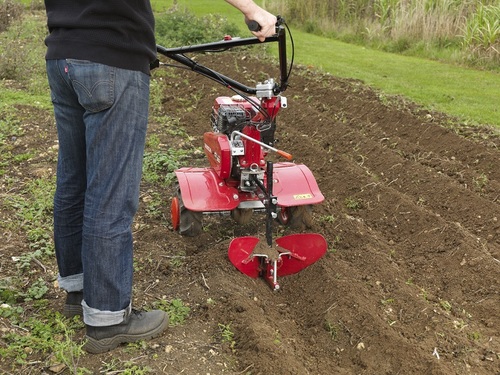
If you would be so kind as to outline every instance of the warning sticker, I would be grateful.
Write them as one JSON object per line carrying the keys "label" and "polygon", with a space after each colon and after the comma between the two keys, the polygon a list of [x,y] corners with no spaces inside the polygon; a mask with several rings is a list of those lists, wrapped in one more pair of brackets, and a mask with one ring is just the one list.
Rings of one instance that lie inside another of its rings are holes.
{"label": "warning sticker", "polygon": [[312,198],[312,194],[308,194],[310,193],[306,194],[301,194],[293,195],[294,200],[299,200],[310,199]]}

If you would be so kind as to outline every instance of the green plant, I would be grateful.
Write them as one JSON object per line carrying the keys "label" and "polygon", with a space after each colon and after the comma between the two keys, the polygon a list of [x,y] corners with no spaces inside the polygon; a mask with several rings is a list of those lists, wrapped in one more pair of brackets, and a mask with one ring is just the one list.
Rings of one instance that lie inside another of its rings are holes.
{"label": "green plant", "polygon": [[226,324],[219,323],[218,325],[221,338],[223,343],[228,343],[231,350],[232,351],[234,352],[236,343],[234,339],[234,333],[232,330],[231,325],[230,323]]}
{"label": "green plant", "polygon": [[325,321],[324,325],[324,329],[329,333],[332,339],[333,340],[335,341],[338,337],[339,333],[339,329],[338,325],[335,324],[328,321]]}
{"label": "green plant", "polygon": [[10,358],[19,364],[25,364],[29,357],[30,353],[36,352],[47,353],[54,353],[57,359],[76,372],[78,360],[83,354],[83,343],[78,344],[72,339],[76,328],[82,328],[82,323],[77,320],[68,320],[64,318],[58,313],[54,317],[44,318],[40,316],[34,316],[29,318],[24,322],[20,322],[19,326],[23,331],[12,331],[4,335],[3,338],[8,345],[7,347],[0,347],[0,355],[6,358]]}
{"label": "green plant", "polygon": [[488,56],[493,59],[500,62],[500,5],[487,5],[479,4],[477,9],[467,20],[463,29],[462,48],[470,52],[477,57],[484,56]]}
{"label": "green plant", "polygon": [[475,341],[477,341],[481,339],[481,333],[476,331],[472,332],[471,331],[468,335],[469,339]]}
{"label": "green plant", "polygon": [[382,305],[385,305],[383,306],[388,305],[394,303],[394,299],[393,298],[389,298],[387,299],[381,300]]}
{"label": "green plant", "polygon": [[473,178],[473,182],[477,189],[479,190],[483,190],[487,185],[489,181],[488,177],[483,173],[480,176]]}
{"label": "green plant", "polygon": [[37,300],[42,298],[48,290],[48,287],[45,282],[42,278],[38,278],[38,280],[32,283],[24,297],[24,301],[27,302],[33,300]]}
{"label": "green plant", "polygon": [[345,204],[348,209],[355,210],[360,209],[362,206],[361,200],[355,198],[349,197],[344,200],[344,202]]}
{"label": "green plant", "polygon": [[152,304],[155,308],[160,309],[168,313],[169,318],[169,322],[170,326],[181,325],[184,323],[190,312],[190,307],[185,305],[183,301],[179,299],[173,299],[169,301],[162,299],[163,300],[156,301]]}
{"label": "green plant", "polygon": [[452,307],[451,303],[445,300],[440,299],[439,302],[440,305],[442,309],[446,311],[446,312],[450,312],[452,308]]}
{"label": "green plant", "polygon": [[0,317],[2,317],[8,319],[14,324],[17,322],[24,311],[21,306],[12,306],[6,303],[2,303],[0,306]]}
{"label": "green plant", "polygon": [[160,193],[156,192],[150,192],[146,198],[142,198],[146,205],[146,216],[153,219],[158,219],[162,217],[163,213],[161,209],[165,205],[164,198]]}
{"label": "green plant", "polygon": [[340,235],[336,235],[333,241],[330,242],[328,248],[328,253],[333,254],[337,251],[337,245],[341,242],[341,238],[342,239]]}
{"label": "green plant", "polygon": [[174,180],[174,170],[180,167],[180,161],[188,157],[189,153],[185,150],[171,148],[166,151],[160,151],[158,150],[149,152],[145,152],[143,165],[144,165],[143,177],[146,181],[152,183],[161,182],[167,186]]}
{"label": "green plant", "polygon": [[331,214],[329,215],[324,215],[319,218],[320,221],[326,223],[334,223],[336,220],[335,216]]}
{"label": "green plant", "polygon": [[427,301],[429,296],[427,291],[423,288],[421,288],[421,290],[420,297],[421,295],[424,299],[425,300]]}

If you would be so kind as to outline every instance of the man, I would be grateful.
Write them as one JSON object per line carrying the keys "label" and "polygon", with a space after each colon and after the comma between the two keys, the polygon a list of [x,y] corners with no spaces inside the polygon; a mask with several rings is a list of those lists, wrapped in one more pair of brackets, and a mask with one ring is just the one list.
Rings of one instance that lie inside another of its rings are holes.
{"label": "man", "polygon": [[[63,313],[68,316],[82,315],[86,326],[86,350],[92,353],[106,352],[123,343],[152,338],[162,333],[168,325],[168,316],[162,311],[137,312],[131,308],[133,265],[133,253],[131,225],[138,206],[143,154],[147,127],[150,73],[150,65],[156,58],[153,12],[149,1],[125,0],[45,0],[49,32],[45,42],[47,46],[46,63],[59,140],[56,193],[54,199],[54,237],[59,273],[59,286],[68,292]],[[275,32],[276,18],[249,0],[225,0],[241,11],[246,19],[258,22],[262,28],[254,33],[261,41]]]}

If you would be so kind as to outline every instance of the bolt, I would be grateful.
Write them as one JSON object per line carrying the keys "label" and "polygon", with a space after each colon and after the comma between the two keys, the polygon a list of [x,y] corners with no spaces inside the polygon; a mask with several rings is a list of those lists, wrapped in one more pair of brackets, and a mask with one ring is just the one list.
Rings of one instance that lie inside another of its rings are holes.
{"label": "bolt", "polygon": [[239,198],[240,197],[236,194],[234,194],[233,197],[234,200],[238,200]]}

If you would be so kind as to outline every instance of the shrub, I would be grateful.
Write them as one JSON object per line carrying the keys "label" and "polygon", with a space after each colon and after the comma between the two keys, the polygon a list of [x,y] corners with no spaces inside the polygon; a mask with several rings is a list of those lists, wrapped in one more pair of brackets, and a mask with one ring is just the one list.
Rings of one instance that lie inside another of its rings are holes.
{"label": "shrub", "polygon": [[230,23],[223,17],[213,14],[202,17],[197,17],[186,11],[177,11],[160,14],[156,16],[156,33],[157,43],[166,47],[173,47],[197,44],[221,40],[226,35],[236,36],[239,32],[239,28],[235,25]]}

